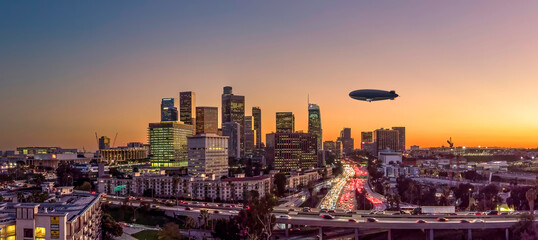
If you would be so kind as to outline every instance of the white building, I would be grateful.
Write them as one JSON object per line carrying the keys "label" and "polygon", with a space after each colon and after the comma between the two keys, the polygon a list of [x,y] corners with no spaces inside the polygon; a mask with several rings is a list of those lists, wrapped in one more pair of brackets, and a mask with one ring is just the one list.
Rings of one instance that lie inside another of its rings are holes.
{"label": "white building", "polygon": [[385,151],[380,151],[378,154],[378,160],[379,160],[384,164],[382,165],[397,164],[401,164],[402,162],[402,154],[401,152],[387,151],[383,150]]}
{"label": "white building", "polygon": [[224,136],[219,136],[215,134],[208,134],[205,133],[197,135],[188,138],[188,174],[191,176],[209,176],[213,175],[218,178],[228,175],[228,137]]}

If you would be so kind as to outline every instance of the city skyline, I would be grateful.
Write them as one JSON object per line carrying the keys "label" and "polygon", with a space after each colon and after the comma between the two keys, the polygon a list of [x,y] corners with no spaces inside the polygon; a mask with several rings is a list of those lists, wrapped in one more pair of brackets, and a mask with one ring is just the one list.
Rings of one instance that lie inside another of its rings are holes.
{"label": "city skyline", "polygon": [[[296,130],[308,131],[308,111],[304,108],[307,95],[323,109],[323,141],[335,141],[341,128],[352,128],[352,138],[359,140],[361,132],[391,126],[406,126],[406,144],[427,147],[447,145],[446,140],[451,136],[457,146],[538,147],[538,115],[535,105],[538,101],[535,64],[538,54],[538,32],[533,25],[538,19],[532,6],[491,1],[487,6],[472,5],[463,2],[451,3],[353,3],[343,6],[314,1],[307,6],[299,3],[274,4],[270,7],[257,3],[247,3],[236,6],[215,2],[213,6],[172,3],[168,4],[127,6],[112,3],[106,7],[87,3],[66,3],[59,6],[38,3],[30,5],[10,1],[0,12],[3,38],[1,43],[0,69],[3,85],[0,91],[2,117],[0,121],[0,150],[10,150],[22,146],[57,146],[93,150],[97,149],[94,133],[111,137],[118,133],[116,146],[132,142],[147,142],[147,124],[160,121],[159,105],[162,98],[177,98],[180,91],[195,91],[197,106],[220,106],[223,86],[232,86],[235,93],[245,97],[246,116],[255,105],[263,110],[261,137],[265,143],[265,134],[275,130],[275,112],[294,112]],[[401,96],[393,101],[365,103],[348,98],[349,92],[364,88],[394,90]],[[197,19],[197,13],[207,13],[207,19]],[[155,15],[162,16],[161,21],[152,20]]]}

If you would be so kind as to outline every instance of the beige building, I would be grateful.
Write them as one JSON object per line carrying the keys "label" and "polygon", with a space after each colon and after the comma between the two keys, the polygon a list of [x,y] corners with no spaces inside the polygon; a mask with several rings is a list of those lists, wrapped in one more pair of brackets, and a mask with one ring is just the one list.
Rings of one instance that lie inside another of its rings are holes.
{"label": "beige building", "polygon": [[104,162],[110,163],[127,161],[134,160],[146,159],[148,156],[148,149],[146,148],[125,148],[123,147],[121,148],[103,149],[99,151],[101,161]]}
{"label": "beige building", "polygon": [[0,239],[5,240],[25,239],[46,240],[86,240],[101,239],[101,219],[100,194],[92,194],[85,192],[76,192],[70,194],[59,196],[58,203],[7,203],[5,202],[0,204]]}

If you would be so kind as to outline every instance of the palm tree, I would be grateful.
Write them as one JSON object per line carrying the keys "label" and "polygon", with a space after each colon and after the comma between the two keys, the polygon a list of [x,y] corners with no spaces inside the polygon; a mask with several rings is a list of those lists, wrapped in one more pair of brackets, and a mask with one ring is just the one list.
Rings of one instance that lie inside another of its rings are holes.
{"label": "palm tree", "polygon": [[188,217],[185,219],[184,228],[186,228],[188,231],[188,239],[190,239],[190,230],[195,227],[196,227],[196,220],[190,217]]}

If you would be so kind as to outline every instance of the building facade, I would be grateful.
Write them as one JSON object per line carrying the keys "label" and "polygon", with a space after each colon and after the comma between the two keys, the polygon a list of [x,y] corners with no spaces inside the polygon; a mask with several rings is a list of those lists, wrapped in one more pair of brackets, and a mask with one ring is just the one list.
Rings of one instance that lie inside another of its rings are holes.
{"label": "building facade", "polygon": [[405,139],[405,127],[392,127],[392,130],[394,130],[398,131],[398,148],[394,150],[397,150],[395,151],[405,152],[406,148]]}
{"label": "building facade", "polygon": [[209,134],[217,134],[218,130],[218,108],[216,107],[196,107],[196,134],[208,133]]}
{"label": "building facade", "polygon": [[276,112],[276,132],[291,133],[295,132],[295,118],[293,113],[291,112]]}
{"label": "building facade", "polygon": [[218,178],[228,175],[228,137],[224,136],[219,136],[215,134],[207,134],[202,134],[196,135],[188,138],[188,155],[189,159],[188,166],[188,174],[191,176],[209,176],[213,175]]}
{"label": "building facade", "polygon": [[110,148],[110,138],[109,138],[105,136],[101,136],[99,139],[99,147],[98,145],[99,150],[106,149]]}
{"label": "building facade", "polygon": [[303,170],[314,168],[318,165],[317,144],[317,137],[310,133],[302,133],[298,132],[294,133],[279,132],[267,134],[266,139],[267,144],[266,149],[266,159],[271,168],[277,170],[284,172],[300,169],[305,169]]}
{"label": "building facade", "polygon": [[171,167],[187,167],[188,163],[188,156],[187,137],[192,136],[194,131],[193,126],[175,122],[162,122],[160,123],[150,123],[148,129],[148,141],[150,145],[150,150],[149,155],[152,167],[162,167],[166,168]]}
{"label": "building facade", "polygon": [[245,145],[245,156],[248,158],[252,157],[255,146],[255,142],[256,136],[255,130],[253,128],[253,117],[251,116],[246,116],[245,119],[245,125],[244,123],[245,128],[244,132],[245,136],[244,147]]}
{"label": "building facade", "polygon": [[104,149],[99,151],[100,158],[102,162],[111,163],[129,161],[145,159],[148,157],[148,149],[143,147],[121,147],[119,148]]}
{"label": "building facade", "polygon": [[399,142],[399,131],[395,130],[385,129],[381,128],[374,131],[375,143],[376,141],[377,147],[377,151],[390,149],[389,150],[397,151],[400,147]]}
{"label": "building facade", "polygon": [[176,106],[175,108],[174,98],[163,98],[161,102],[161,122],[177,121],[178,119],[178,112]]}
{"label": "building facade", "polygon": [[313,134],[317,136],[317,142],[318,150],[322,150],[323,149],[322,138],[322,129],[321,120],[320,109],[318,105],[316,104],[309,104],[308,109],[308,132]]}
{"label": "building facade", "polygon": [[256,148],[261,148],[262,139],[261,124],[261,111],[260,107],[254,107],[252,108],[253,126],[255,133],[256,138],[255,139],[255,144]]}
{"label": "building facade", "polygon": [[351,128],[345,128],[341,131],[339,140],[340,140],[342,147],[342,152],[347,155],[351,154],[354,150],[354,140],[351,136]]}
{"label": "building facade", "polygon": [[195,119],[196,97],[195,93],[190,91],[185,91],[187,92],[180,92],[179,94],[180,120],[181,121],[185,124],[191,125],[195,125]]}
{"label": "building facade", "polygon": [[232,91],[232,87],[228,86],[223,88],[222,101],[222,123],[229,122],[234,122],[239,123],[241,127],[240,130],[240,150],[242,156],[244,153],[244,132],[245,110],[245,100],[244,96],[234,95]]}
{"label": "building facade", "polygon": [[240,152],[240,130],[241,126],[239,123],[233,122],[227,122],[223,123],[222,131],[222,135],[228,137],[228,157],[235,158],[237,159],[241,157]]}

